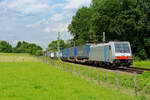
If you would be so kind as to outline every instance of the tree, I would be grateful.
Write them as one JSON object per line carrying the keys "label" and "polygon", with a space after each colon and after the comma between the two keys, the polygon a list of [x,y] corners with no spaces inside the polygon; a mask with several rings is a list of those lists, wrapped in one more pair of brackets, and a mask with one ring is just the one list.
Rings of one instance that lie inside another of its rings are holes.
{"label": "tree", "polygon": [[68,26],[69,31],[72,36],[73,34],[74,39],[72,40],[76,42],[76,45],[79,45],[84,44],[88,42],[91,42],[91,37],[90,37],[91,35],[89,33],[90,25],[90,21],[92,13],[92,9],[90,9],[86,7],[82,7],[82,8],[78,10],[75,16],[73,16],[71,24]]}
{"label": "tree", "polygon": [[12,51],[12,47],[8,42],[4,41],[0,41],[0,52],[5,53],[11,53]]}
{"label": "tree", "polygon": [[37,50],[35,54],[37,56],[42,56],[43,55],[43,51],[41,50]]}
{"label": "tree", "polygon": [[33,43],[29,43],[24,41],[22,42],[19,41],[17,44],[17,45],[13,50],[14,53],[29,53],[33,55],[36,55],[36,52],[40,50],[42,51],[42,48],[39,46]]}
{"label": "tree", "polygon": [[149,11],[150,5],[150,1],[148,0],[93,0],[89,8],[85,7],[80,8],[77,12],[75,16],[73,16],[72,21],[68,28],[71,35],[73,35],[74,39],[72,40],[77,40],[78,45],[84,44],[88,42],[92,42],[96,43],[98,42],[102,42],[102,38],[103,34],[101,33],[105,32],[106,34],[106,38],[107,42],[110,41],[129,41],[131,44],[133,53],[137,56],[141,57],[143,59],[150,58],[150,50],[149,52],[150,44],[150,38],[149,40],[150,34],[150,9]]}
{"label": "tree", "polygon": [[[57,48],[58,45],[57,44],[58,40],[54,41],[52,41],[48,46],[49,50],[54,52],[58,50],[58,46]],[[59,40],[60,44],[60,48],[61,50],[67,47],[67,44],[63,41],[65,40]]]}

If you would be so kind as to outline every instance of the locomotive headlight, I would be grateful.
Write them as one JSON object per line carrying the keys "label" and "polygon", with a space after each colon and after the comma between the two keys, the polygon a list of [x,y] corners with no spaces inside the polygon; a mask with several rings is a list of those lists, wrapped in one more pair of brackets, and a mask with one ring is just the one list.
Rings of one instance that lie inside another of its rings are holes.
{"label": "locomotive headlight", "polygon": [[128,59],[132,59],[132,57],[131,56],[127,56]]}

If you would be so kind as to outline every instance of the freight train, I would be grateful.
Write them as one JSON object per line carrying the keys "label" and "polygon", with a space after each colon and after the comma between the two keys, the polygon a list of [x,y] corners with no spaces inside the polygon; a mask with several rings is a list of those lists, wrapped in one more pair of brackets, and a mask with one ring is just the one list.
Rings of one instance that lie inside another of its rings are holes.
{"label": "freight train", "polygon": [[129,66],[133,63],[132,57],[132,53],[130,43],[125,41],[123,42],[115,42],[113,41],[108,43],[92,44],[87,44],[79,46],[72,47],[68,48],[66,48],[60,52],[60,54],[57,52],[45,52],[45,56],[52,58],[58,58],[60,55],[61,60],[64,61],[79,63],[95,65],[100,66],[117,67],[124,66],[128,67]]}
{"label": "freight train", "polygon": [[124,66],[129,66],[131,65],[133,61],[132,60],[132,54],[131,47],[129,42],[114,42],[113,40],[113,42],[97,44],[88,44],[80,46],[73,47],[67,48],[61,51],[61,59],[64,61],[76,62],[77,63],[94,64],[100,66],[113,66],[117,67]]}

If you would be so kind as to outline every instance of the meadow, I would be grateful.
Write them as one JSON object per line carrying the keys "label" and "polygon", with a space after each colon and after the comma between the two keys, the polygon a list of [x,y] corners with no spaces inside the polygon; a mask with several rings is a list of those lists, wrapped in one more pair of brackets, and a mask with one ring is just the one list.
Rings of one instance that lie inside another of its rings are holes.
{"label": "meadow", "polygon": [[[99,86],[90,82],[63,71],[59,70],[53,66],[51,66],[42,62],[37,58],[34,57],[27,54],[20,54],[22,55],[16,54],[0,54],[0,100],[101,100],[136,100],[135,96],[128,95],[121,92],[116,91],[115,89],[111,89]],[[3,58],[4,56],[5,60]],[[14,59],[12,58],[15,57]]]}

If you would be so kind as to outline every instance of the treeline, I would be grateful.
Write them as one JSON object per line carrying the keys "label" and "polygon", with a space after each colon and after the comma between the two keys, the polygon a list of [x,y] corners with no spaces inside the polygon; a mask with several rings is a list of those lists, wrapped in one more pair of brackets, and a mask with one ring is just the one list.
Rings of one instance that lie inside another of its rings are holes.
{"label": "treeline", "polygon": [[60,40],[62,39],[59,40],[53,41],[48,45],[47,51],[51,51],[55,52],[58,51],[58,41],[59,41],[59,44],[60,50],[64,50],[63,49],[68,47],[70,45],[66,43],[65,44],[64,40]]}
{"label": "treeline", "polygon": [[57,40],[50,42],[52,43],[49,43],[47,50],[48,51],[57,52],[58,50],[58,41],[59,43],[60,50],[62,50],[68,47],[71,47],[76,46],[75,42],[71,39],[66,41],[68,42],[63,41],[65,40],[60,39],[61,40]]}
{"label": "treeline", "polygon": [[106,38],[107,42],[110,41],[128,41],[130,42],[132,47],[132,51],[134,55],[140,57],[141,59],[145,59],[150,58],[150,7],[150,0],[93,0],[89,8],[87,7],[83,7],[78,10],[75,16],[73,16],[72,21],[68,28],[70,33],[74,37],[73,41],[75,41],[76,45],[79,45],[91,42],[92,43],[102,43],[103,33],[104,31],[106,34]]}
{"label": "treeline", "polygon": [[0,41],[0,53],[29,53],[33,55],[39,56],[43,54],[42,49],[41,47],[33,43],[29,43],[24,41],[23,42],[19,41],[16,46],[17,47],[12,47],[8,42],[4,41]]}

